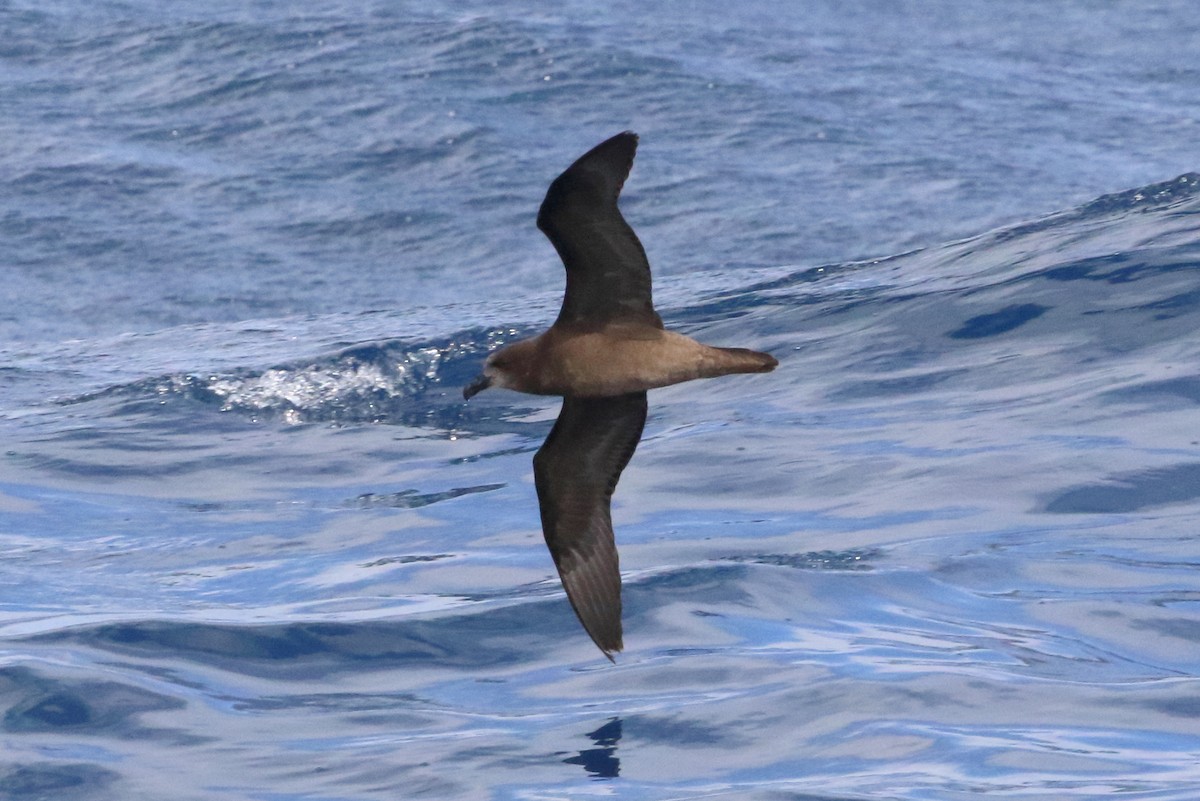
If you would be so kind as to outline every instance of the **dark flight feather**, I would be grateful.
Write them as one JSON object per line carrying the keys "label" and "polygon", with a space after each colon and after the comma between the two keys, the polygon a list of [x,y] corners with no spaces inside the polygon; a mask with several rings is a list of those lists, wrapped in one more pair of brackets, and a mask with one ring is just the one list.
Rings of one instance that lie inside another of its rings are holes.
{"label": "dark flight feather", "polygon": [[586,632],[611,661],[613,652],[622,650],[621,587],[618,559],[611,519],[611,498],[621,474],[639,443],[648,411],[646,392],[607,397],[587,398],[566,397],[554,427],[534,459],[534,471],[544,535],[570,601]]}
{"label": "dark flight feather", "polygon": [[634,133],[624,132],[602,142],[577,160],[552,183],[539,210],[537,225],[551,241],[564,263],[567,279],[563,303],[555,325],[597,327],[610,322],[628,321],[662,327],[661,320],[653,308],[650,267],[644,249],[633,230],[620,213],[616,200],[632,167],[638,140]]}

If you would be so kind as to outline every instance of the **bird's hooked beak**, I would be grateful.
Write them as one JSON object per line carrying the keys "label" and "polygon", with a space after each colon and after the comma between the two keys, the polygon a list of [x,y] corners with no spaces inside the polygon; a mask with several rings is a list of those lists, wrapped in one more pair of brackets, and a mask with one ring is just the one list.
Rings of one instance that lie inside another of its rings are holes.
{"label": "bird's hooked beak", "polygon": [[480,374],[464,387],[463,392],[464,400],[468,400],[475,395],[491,386],[493,382],[492,378],[485,374]]}

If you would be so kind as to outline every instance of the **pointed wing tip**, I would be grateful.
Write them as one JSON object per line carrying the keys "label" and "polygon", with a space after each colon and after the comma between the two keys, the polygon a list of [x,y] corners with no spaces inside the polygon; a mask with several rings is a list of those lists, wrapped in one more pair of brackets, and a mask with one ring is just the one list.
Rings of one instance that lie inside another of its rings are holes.
{"label": "pointed wing tip", "polygon": [[[580,612],[580,607],[575,607],[577,616],[585,631],[593,642],[610,662],[615,662],[614,654],[623,651],[623,634],[621,622],[621,608],[619,595],[615,605],[615,610],[611,607],[598,616],[593,612]],[[574,607],[574,600],[568,592],[568,596]]]}
{"label": "pointed wing tip", "polygon": [[614,548],[611,561],[593,562],[582,571],[570,571],[565,574],[560,573],[569,601],[586,633],[593,642],[610,661],[615,662],[613,653],[623,650],[622,608],[620,580]]}
{"label": "pointed wing tip", "polygon": [[556,555],[555,561],[568,599],[582,627],[592,641],[610,661],[615,663],[613,653],[623,650],[623,638],[621,588],[615,548],[610,530],[607,543],[611,551],[598,560],[587,563],[580,569],[563,568]]}
{"label": "pointed wing tip", "polygon": [[600,641],[601,640],[593,636],[593,641],[605,656],[611,663],[615,664],[615,654],[623,651],[623,642],[619,635],[615,642],[609,642],[605,643]]}
{"label": "pointed wing tip", "polygon": [[616,162],[617,166],[623,167],[626,174],[630,168],[639,142],[639,135],[631,131],[627,130],[608,138],[592,148],[576,160],[564,174],[578,172],[580,168],[596,165],[602,162]]}
{"label": "pointed wing tip", "polygon": [[626,130],[612,137],[611,137],[609,141],[618,140],[636,148],[639,141],[639,138],[638,134],[630,130]]}
{"label": "pointed wing tip", "polygon": [[625,131],[603,141],[582,155],[551,183],[538,213],[537,227],[549,235],[556,226],[553,220],[572,197],[582,195],[588,199],[583,201],[585,209],[592,209],[597,202],[600,207],[615,203],[632,168],[639,139],[637,133]]}
{"label": "pointed wing tip", "polygon": [[618,152],[622,160],[626,174],[632,169],[632,164],[640,138],[636,133],[627,130],[609,138],[595,147],[585,156],[611,150]]}

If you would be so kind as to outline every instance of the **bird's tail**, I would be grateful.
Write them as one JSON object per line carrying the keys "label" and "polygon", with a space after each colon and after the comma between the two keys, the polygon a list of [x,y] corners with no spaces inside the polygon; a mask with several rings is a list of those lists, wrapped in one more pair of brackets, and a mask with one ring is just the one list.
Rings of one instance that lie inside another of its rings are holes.
{"label": "bird's tail", "polygon": [[712,348],[714,352],[712,361],[715,371],[711,373],[712,376],[725,375],[739,373],[763,373],[773,371],[778,364],[778,360],[769,354],[744,348]]}

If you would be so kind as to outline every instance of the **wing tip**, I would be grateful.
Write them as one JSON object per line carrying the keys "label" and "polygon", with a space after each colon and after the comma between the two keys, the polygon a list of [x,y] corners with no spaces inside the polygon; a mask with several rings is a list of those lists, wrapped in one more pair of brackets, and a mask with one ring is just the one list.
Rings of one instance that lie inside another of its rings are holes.
{"label": "wing tip", "polygon": [[612,653],[623,650],[623,636],[621,586],[615,548],[598,562],[592,562],[579,571],[568,568],[565,572],[559,564],[560,576],[570,604],[584,630],[593,642],[610,661],[616,663]]}
{"label": "wing tip", "polygon": [[603,154],[607,157],[610,150],[620,158],[620,164],[623,168],[624,175],[620,179],[617,188],[618,193],[623,185],[624,181],[632,167],[639,141],[639,135],[632,131],[626,130],[603,141],[578,160],[583,161],[590,156]]}
{"label": "wing tip", "polygon": [[632,165],[639,141],[639,135],[630,130],[626,130],[604,140],[590,149],[574,161],[562,175],[574,174],[603,162],[608,166],[619,166],[627,174]]}
{"label": "wing tip", "polygon": [[623,643],[621,635],[617,634],[615,641],[602,641],[602,638],[595,636],[589,631],[589,635],[592,635],[592,639],[594,643],[611,663],[615,664],[615,654],[623,651]]}
{"label": "wing tip", "polygon": [[614,597],[607,597],[600,599],[600,603],[581,594],[577,588],[564,582],[568,597],[579,621],[587,634],[593,642],[609,661],[615,663],[614,653],[623,651],[622,608],[619,583]]}
{"label": "wing tip", "polygon": [[639,136],[636,132],[627,129],[627,130],[621,132],[612,137],[608,141],[619,140],[630,143],[634,147],[636,147],[639,141]]}
{"label": "wing tip", "polygon": [[614,603],[612,598],[600,609],[576,608],[577,615],[587,634],[606,657],[613,661],[613,653],[623,651],[623,628],[621,618],[621,603],[619,593]]}
{"label": "wing tip", "polygon": [[548,233],[553,224],[551,220],[560,204],[583,187],[585,192],[594,192],[606,202],[615,203],[632,168],[639,139],[638,134],[627,130],[610,137],[592,148],[578,158],[552,182],[539,210],[537,221],[538,228]]}

